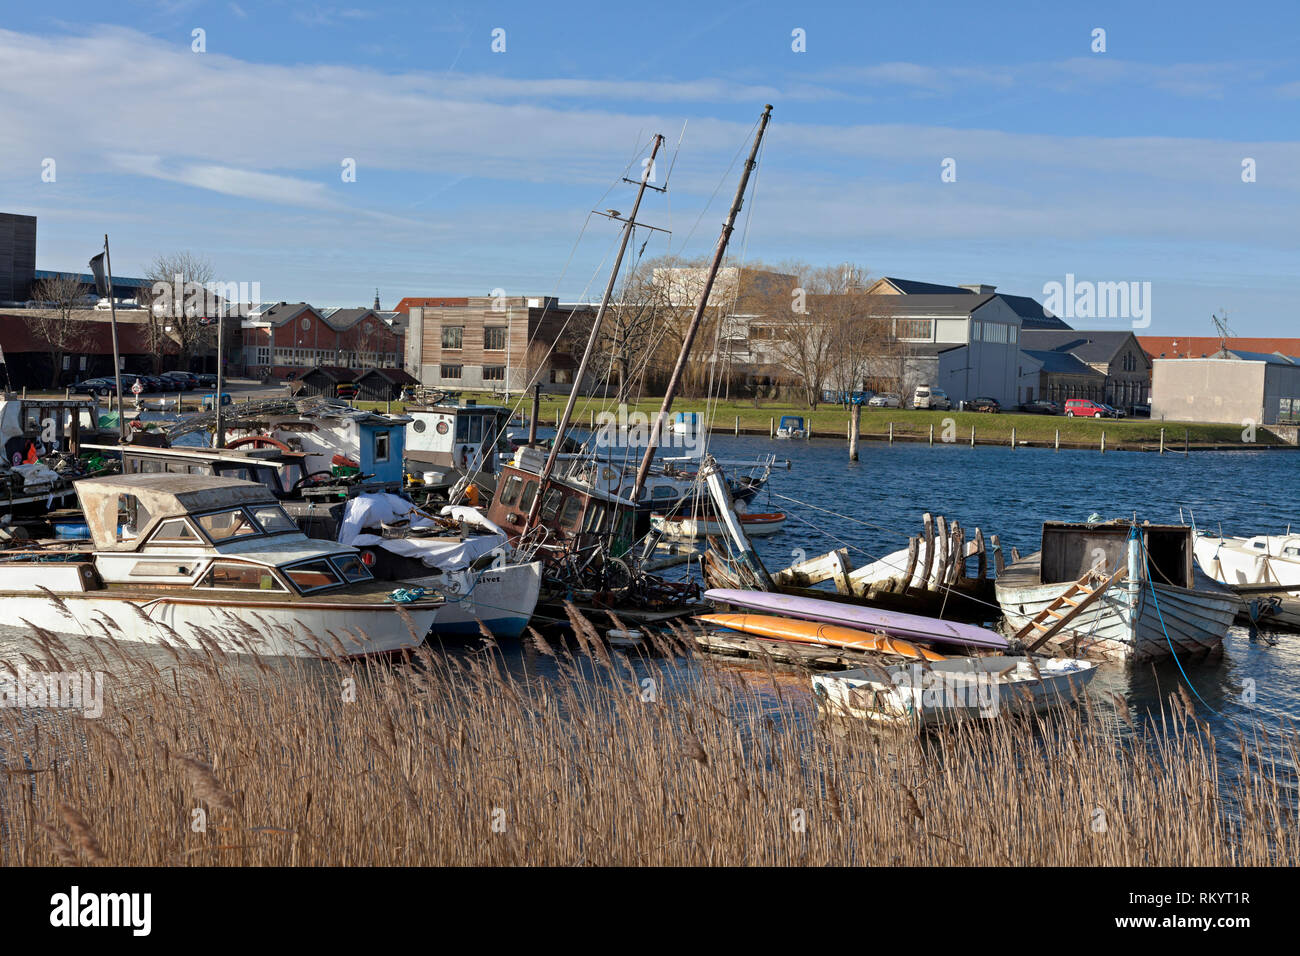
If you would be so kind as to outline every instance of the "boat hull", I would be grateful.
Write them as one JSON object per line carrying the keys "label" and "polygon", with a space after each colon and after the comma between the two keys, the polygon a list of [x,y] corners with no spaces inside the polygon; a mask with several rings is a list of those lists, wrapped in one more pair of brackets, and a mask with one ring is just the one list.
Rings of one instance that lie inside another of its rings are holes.
{"label": "boat hull", "polygon": [[542,578],[542,566],[539,561],[471,572],[464,586],[454,591],[446,588],[447,576],[441,575],[403,581],[404,586],[415,585],[438,589],[447,602],[438,611],[432,626],[432,636],[481,635],[480,624],[496,637],[519,638],[533,615],[538,601]]}
{"label": "boat hull", "polygon": [[1097,664],[1080,660],[1038,661],[1036,673],[1024,657],[990,657],[950,659],[922,666],[908,665],[813,675],[812,682],[815,695],[828,713],[889,724],[930,726],[971,719],[987,719],[1008,715],[1036,713],[1068,704],[1095,676]]}
{"label": "boat hull", "polygon": [[59,595],[59,604],[44,595],[12,594],[1,595],[8,620],[16,625],[31,624],[57,633],[142,644],[182,646],[201,651],[209,640],[226,653],[308,658],[359,656],[412,649],[420,645],[442,606],[429,601],[410,604],[313,601],[275,603],[231,600],[223,604],[177,597],[135,601],[98,592]]}
{"label": "boat hull", "polygon": [[[1082,656],[1119,660],[1141,661],[1187,653],[1205,653],[1219,648],[1241,605],[1238,597],[1197,569],[1194,578],[1197,588],[1184,588],[1162,583],[1153,585],[1143,580],[1137,588],[1122,583],[1109,589],[1076,616],[1066,628],[1049,640],[1048,644]],[[1010,632],[1015,632],[1069,589],[1074,582],[1041,583],[1041,551],[1007,567],[995,583],[995,593]]]}
{"label": "boat hull", "polygon": [[[666,537],[678,540],[692,540],[725,534],[724,527],[719,519],[710,517],[676,517],[654,514],[651,518],[651,525]],[[748,536],[755,537],[775,534],[782,530],[786,520],[784,514],[741,514],[740,518],[741,524]]]}

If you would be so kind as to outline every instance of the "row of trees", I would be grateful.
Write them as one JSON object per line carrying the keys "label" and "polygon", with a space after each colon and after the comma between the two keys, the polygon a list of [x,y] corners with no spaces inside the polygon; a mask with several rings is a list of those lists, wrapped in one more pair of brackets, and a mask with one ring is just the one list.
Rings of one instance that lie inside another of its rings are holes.
{"label": "row of trees", "polygon": [[[909,351],[896,337],[888,313],[889,297],[869,294],[871,282],[865,269],[851,262],[818,267],[795,261],[772,264],[752,261],[743,268],[724,267],[716,281],[683,380],[684,394],[729,393],[734,385],[756,398],[765,378],[777,387],[795,390],[811,408],[821,402],[824,391],[903,390]],[[703,279],[706,261],[664,257],[640,262],[628,272],[604,319],[599,368],[621,401],[633,400],[640,394],[653,394],[667,377],[678,356]]]}
{"label": "row of trees", "polygon": [[[131,310],[124,315],[143,323],[148,349],[154,359],[154,372],[162,371],[164,363],[173,362],[186,369],[192,357],[215,344],[216,324],[209,321],[207,304],[196,308],[192,298],[188,309],[183,290],[206,285],[213,279],[213,269],[207,260],[188,252],[156,256],[145,272],[146,287],[137,292],[137,301],[142,310]],[[65,356],[88,353],[94,344],[99,323],[88,312],[95,295],[77,275],[61,274],[35,281],[31,294],[36,306],[24,314],[31,335],[43,342],[50,359],[52,387],[59,384]]]}

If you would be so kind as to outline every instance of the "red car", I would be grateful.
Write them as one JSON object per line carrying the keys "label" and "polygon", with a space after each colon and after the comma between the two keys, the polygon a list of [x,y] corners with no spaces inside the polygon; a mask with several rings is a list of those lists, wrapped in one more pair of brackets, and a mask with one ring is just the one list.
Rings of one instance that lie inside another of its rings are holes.
{"label": "red car", "polygon": [[1070,417],[1092,417],[1097,418],[1110,417],[1110,414],[1102,404],[1087,399],[1068,399],[1065,404],[1065,416]]}

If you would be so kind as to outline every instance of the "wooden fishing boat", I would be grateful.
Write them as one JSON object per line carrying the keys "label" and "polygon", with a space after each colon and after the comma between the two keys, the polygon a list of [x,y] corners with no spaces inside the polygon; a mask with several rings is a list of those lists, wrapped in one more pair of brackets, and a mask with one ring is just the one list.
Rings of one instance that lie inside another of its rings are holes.
{"label": "wooden fishing boat", "polygon": [[752,590],[711,589],[705,592],[704,599],[717,603],[842,626],[878,631],[892,637],[980,648],[1005,649],[1008,643],[1006,638],[994,631],[974,625],[883,610],[876,608],[771,592]]}
{"label": "wooden fishing boat", "polygon": [[1008,566],[995,583],[996,598],[1015,637],[1032,648],[1041,643],[1066,649],[1071,654],[1121,660],[1142,660],[1218,649],[1240,606],[1240,598],[1204,573],[1193,560],[1192,528],[1179,525],[1082,524],[1049,522],[1043,525],[1041,550]]}
{"label": "wooden fishing boat", "polygon": [[74,485],[90,533],[90,541],[36,542],[25,550],[0,552],[0,597],[9,621],[87,637],[198,648],[215,646],[229,652],[291,657],[346,656],[396,651],[420,645],[443,602],[409,592],[402,603],[391,600],[390,586],[375,581],[353,547],[307,538],[262,484],[223,477],[162,473],[82,480]]}
{"label": "wooden fishing boat", "polygon": [[[723,531],[723,525],[718,518],[704,514],[685,515],[653,514],[651,518],[651,526],[668,538],[679,540],[692,540],[720,535]],[[786,521],[786,514],[779,513],[743,513],[738,516],[747,534],[751,536],[763,536],[775,534],[782,530]]]}
{"label": "wooden fishing boat", "polygon": [[947,658],[923,646],[885,635],[842,626],[793,619],[772,615],[750,614],[707,614],[696,617],[702,623],[758,636],[808,644],[812,644],[936,661]]}
{"label": "wooden fishing boat", "polygon": [[888,723],[922,727],[968,719],[988,719],[1009,714],[1035,713],[1069,704],[1096,674],[1096,662],[1067,658],[1033,660],[1028,657],[987,656],[951,658],[933,663],[866,667],[842,672],[812,675],[813,692],[828,713]]}

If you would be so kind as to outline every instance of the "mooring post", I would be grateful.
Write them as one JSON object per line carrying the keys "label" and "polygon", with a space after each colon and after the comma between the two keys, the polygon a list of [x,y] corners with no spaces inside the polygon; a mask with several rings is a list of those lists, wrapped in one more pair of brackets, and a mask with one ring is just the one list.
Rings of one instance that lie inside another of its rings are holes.
{"label": "mooring post", "polygon": [[595,431],[595,427],[594,423],[595,413],[593,408],[589,415],[589,430],[593,432]]}
{"label": "mooring post", "polygon": [[888,423],[888,440],[891,445],[893,443],[894,435],[894,426],[892,421]]}
{"label": "mooring post", "polygon": [[976,430],[974,425],[972,424],[970,434],[970,447],[974,448],[976,443]]}
{"label": "mooring post", "polygon": [[1101,433],[1100,446],[1100,450],[1104,455],[1106,448],[1106,434],[1104,430]]}
{"label": "mooring post", "polygon": [[849,457],[850,461],[859,461],[859,432],[860,414],[861,406],[855,403],[851,407],[850,413],[849,436]]}
{"label": "mooring post", "polygon": [[775,438],[775,418],[773,417],[769,419],[769,438]]}
{"label": "mooring post", "polygon": [[1185,435],[1184,450],[1185,458],[1188,454],[1189,450],[1189,437],[1190,433],[1189,430],[1185,430]]}
{"label": "mooring post", "polygon": [[1165,429],[1163,426],[1160,430],[1159,452],[1162,456],[1165,452]]}
{"label": "mooring post", "polygon": [[1011,434],[1010,443],[1013,450],[1016,446],[1016,429],[1014,425],[1011,430]]}
{"label": "mooring post", "polygon": [[929,428],[929,445],[932,446],[934,442],[934,427],[933,423],[930,423]]}
{"label": "mooring post", "polygon": [[735,417],[734,431],[734,435],[737,436],[739,435],[739,417],[737,414]]}
{"label": "mooring post", "polygon": [[1055,431],[1054,450],[1059,451],[1060,444],[1059,431],[1058,427]]}
{"label": "mooring post", "polygon": [[70,387],[65,387],[65,400],[70,400]]}

